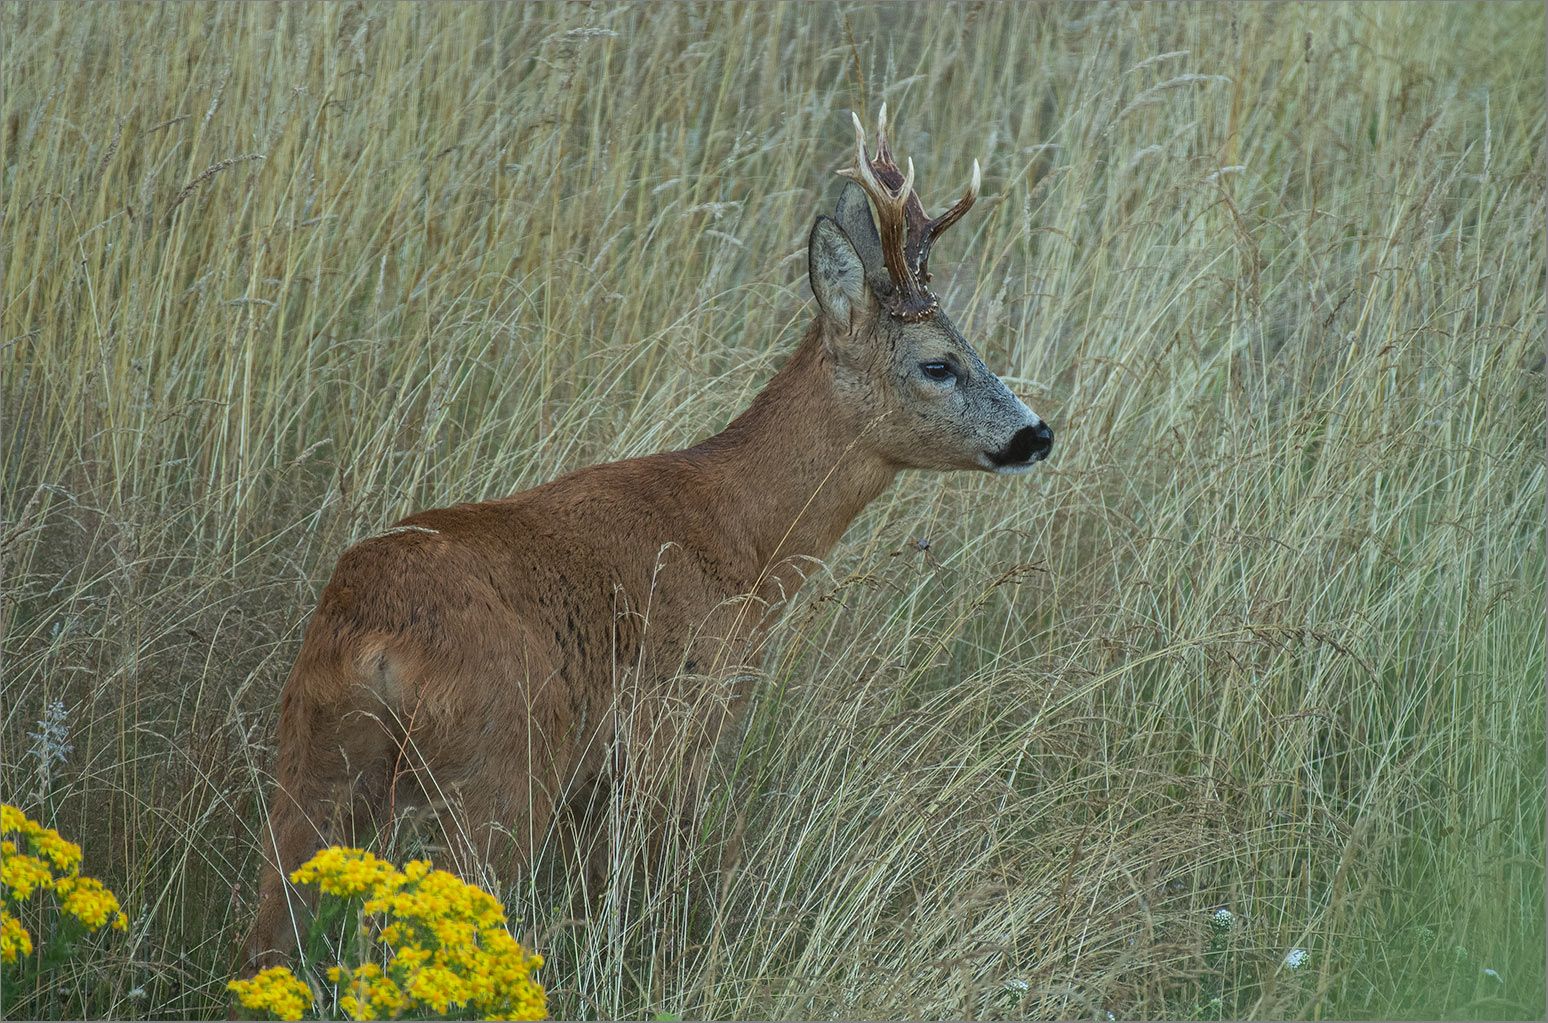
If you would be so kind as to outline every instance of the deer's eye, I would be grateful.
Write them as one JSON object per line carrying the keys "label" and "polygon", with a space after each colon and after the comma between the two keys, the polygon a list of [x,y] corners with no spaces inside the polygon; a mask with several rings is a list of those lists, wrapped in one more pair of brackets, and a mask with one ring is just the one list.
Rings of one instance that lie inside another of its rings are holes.
{"label": "deer's eye", "polygon": [[957,375],[950,364],[938,361],[921,363],[920,368],[927,378],[935,382],[944,383],[954,380]]}

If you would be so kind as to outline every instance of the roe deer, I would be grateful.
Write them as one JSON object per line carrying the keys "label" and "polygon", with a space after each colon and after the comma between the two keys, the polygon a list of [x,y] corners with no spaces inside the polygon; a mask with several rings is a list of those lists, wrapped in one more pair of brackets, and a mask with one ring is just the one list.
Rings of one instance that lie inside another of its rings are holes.
{"label": "roe deer", "polygon": [[940,217],[928,219],[914,190],[912,161],[901,171],[889,151],[883,106],[874,160],[857,116],[857,163],[831,217],[819,216],[809,236],[808,267],[818,313],[798,347],[751,405],[722,432],[688,449],[584,468],[508,498],[420,512],[345,551],[321,596],[283,693],[278,731],[278,771],[248,969],[279,959],[294,947],[299,897],[283,878],[324,844],[344,841],[410,807],[435,806],[457,871],[487,865],[507,878],[529,862],[558,811],[607,779],[675,769],[691,794],[719,734],[737,717],[736,701],[711,692],[735,665],[756,665],[772,612],[800,585],[808,562],[825,557],[857,514],[905,468],[1025,473],[1052,449],[1051,429],[989,370],[928,291],[930,244],[978,198],[979,164],[963,197]]}

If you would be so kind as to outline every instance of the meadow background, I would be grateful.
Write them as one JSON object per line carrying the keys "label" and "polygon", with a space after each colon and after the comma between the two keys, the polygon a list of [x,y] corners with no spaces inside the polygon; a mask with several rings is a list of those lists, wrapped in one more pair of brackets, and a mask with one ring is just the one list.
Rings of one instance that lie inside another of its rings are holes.
{"label": "meadow background", "polygon": [[568,917],[561,877],[518,878],[502,895],[538,952],[556,1016],[1542,1017],[1545,1010],[1544,387],[1545,51],[1542,5],[300,5],[9,4],[0,10],[3,668],[0,796],[85,845],[85,870],[116,890],[132,920],[7,1016],[219,1016],[252,908],[279,693],[319,589],[346,545],[421,507],[509,494],[579,466],[691,443],[721,428],[775,371],[812,316],[805,239],[852,158],[851,109],[871,124],[883,100],[932,209],[958,195],[977,156],[984,197],[935,254],[936,289],[966,335],[1057,432],[1053,459],[1025,478],[907,474],[857,521],[785,620],[742,730],[724,748],[698,838],[657,881],[617,882],[588,921]]}

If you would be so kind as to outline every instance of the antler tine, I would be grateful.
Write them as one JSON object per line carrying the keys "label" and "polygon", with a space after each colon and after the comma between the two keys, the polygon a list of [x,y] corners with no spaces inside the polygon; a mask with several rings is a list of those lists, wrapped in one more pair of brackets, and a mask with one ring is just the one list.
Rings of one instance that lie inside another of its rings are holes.
{"label": "antler tine", "polygon": [[[867,152],[865,129],[857,114],[852,111],[852,118],[857,134],[857,166],[853,169],[842,169],[837,173],[855,180],[861,184],[874,201],[889,208],[896,206],[900,211],[911,193],[913,174],[912,162],[910,158],[908,172],[901,190],[895,192],[876,176],[876,166]],[[881,160],[884,167],[895,172],[897,168],[884,158],[881,151],[885,136],[879,132],[877,160]],[[885,114],[883,106],[883,127]]]}
{"label": "antler tine", "polygon": [[[894,164],[891,153],[886,131],[887,121],[887,112],[886,103],[882,102],[878,118],[878,135],[877,158],[887,164]],[[907,196],[906,190],[903,196]]]}
{"label": "antler tine", "polygon": [[921,276],[928,282],[928,250],[935,240],[965,214],[975,203],[979,193],[981,182],[981,174],[979,162],[975,157],[973,164],[972,176],[968,187],[962,198],[944,213],[930,221],[927,227],[926,238],[921,265]]}
{"label": "antler tine", "polygon": [[[852,121],[857,135],[857,166],[866,163],[866,136],[864,126],[856,112],[851,111]],[[854,176],[849,170],[842,170],[838,173],[849,176]]]}
{"label": "antler tine", "polygon": [[931,242],[964,215],[976,201],[981,183],[981,174],[978,162],[975,158],[970,184],[961,199],[941,215],[931,220],[928,226],[928,236]]}
{"label": "antler tine", "polygon": [[[857,167],[838,172],[857,181],[871,199],[876,211],[884,264],[893,283],[906,298],[911,299],[923,292],[906,258],[909,225],[905,207],[912,193],[914,173],[911,159],[901,188],[895,191],[878,176],[877,167],[867,152],[864,127],[858,116],[851,112],[857,135]],[[897,168],[883,156],[885,113],[884,109],[880,119],[877,158],[886,172],[897,173]]]}

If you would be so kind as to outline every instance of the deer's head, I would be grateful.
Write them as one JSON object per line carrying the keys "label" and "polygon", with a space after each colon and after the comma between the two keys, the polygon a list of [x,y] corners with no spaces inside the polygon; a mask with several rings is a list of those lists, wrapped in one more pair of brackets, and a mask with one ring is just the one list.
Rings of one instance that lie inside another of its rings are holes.
{"label": "deer's head", "polygon": [[970,343],[959,333],[929,289],[928,251],[936,238],[968,211],[976,199],[981,176],[975,159],[971,184],[962,199],[937,218],[929,219],[913,189],[914,171],[909,159],[906,174],[895,165],[886,138],[886,107],[882,107],[875,158],[868,154],[863,126],[855,116],[858,145],[857,168],[841,172],[856,180],[845,187],[832,218],[820,215],[811,233],[808,253],[811,284],[821,311],[824,344],[834,364],[835,385],[844,399],[866,422],[865,438],[882,457],[901,468],[977,469],[1006,474],[1025,472],[1049,454],[1053,431],[987,368]]}

